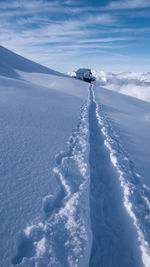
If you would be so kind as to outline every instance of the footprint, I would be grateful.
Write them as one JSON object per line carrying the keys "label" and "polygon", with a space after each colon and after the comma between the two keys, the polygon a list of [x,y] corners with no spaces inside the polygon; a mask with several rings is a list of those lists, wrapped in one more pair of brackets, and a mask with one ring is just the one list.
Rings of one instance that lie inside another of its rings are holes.
{"label": "footprint", "polygon": [[30,237],[25,235],[26,234],[24,234],[20,236],[19,241],[17,254],[12,260],[12,264],[17,265],[15,264],[20,264],[22,261],[24,257],[29,258],[33,257],[33,256],[35,253],[35,249],[33,241]]}

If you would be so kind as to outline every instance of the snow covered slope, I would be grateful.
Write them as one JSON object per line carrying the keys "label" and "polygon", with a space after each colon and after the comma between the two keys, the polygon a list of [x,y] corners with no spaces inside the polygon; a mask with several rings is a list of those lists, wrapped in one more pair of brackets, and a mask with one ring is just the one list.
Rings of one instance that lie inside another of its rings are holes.
{"label": "snow covered slope", "polygon": [[[75,262],[81,260],[85,266],[88,261],[90,246],[90,233],[88,220],[89,208],[88,201],[83,201],[88,187],[87,160],[84,164],[84,157],[86,153],[88,133],[87,112],[88,84],[70,78],[64,77],[50,70],[29,61],[21,58],[1,47],[2,59],[0,63],[0,113],[0,177],[1,181],[0,186],[0,220],[1,224],[0,231],[1,244],[0,255],[0,265],[5,267],[13,265],[28,266],[39,264],[38,266],[48,266],[49,262],[53,262],[53,267],[62,262],[67,266],[66,262],[71,262],[75,267]],[[87,216],[84,217],[82,213],[82,204],[76,204],[79,200],[84,203],[84,209]]]}
{"label": "snow covered slope", "polygon": [[[150,103],[149,103],[102,88],[97,85],[95,88],[95,98],[97,118],[101,127],[105,139],[104,143],[110,153],[110,158],[113,165],[118,172],[120,184],[123,191],[123,202],[126,209],[132,220],[138,235],[139,246],[141,250],[143,263],[146,267],[150,266],[150,236],[149,232],[150,226],[150,220],[149,216],[150,212],[150,182],[149,178],[150,170],[150,118]],[[138,266],[138,264],[134,261],[132,266]],[[106,262],[104,266],[108,266]],[[109,205],[110,201],[106,203]],[[118,266],[124,266],[123,264]]]}
{"label": "snow covered slope", "polygon": [[17,70],[21,70],[28,73],[43,73],[57,75],[66,76],[60,73],[43,66],[25,58],[16,54],[9,50],[1,46],[0,47],[0,75],[1,75],[13,78],[19,78],[19,76],[16,71]]}
{"label": "snow covered slope", "polygon": [[138,100],[139,99],[129,97],[97,86],[96,89],[96,96],[101,105],[101,107],[105,113],[105,115],[109,121],[113,124],[113,128],[119,137],[122,143],[125,147],[125,149],[129,156],[134,162],[136,166],[137,172],[139,172],[144,179],[144,182],[150,186],[150,182],[149,178],[150,168],[149,164],[150,154],[150,140],[149,136],[150,132],[150,103]]}
{"label": "snow covered slope", "polygon": [[150,185],[149,180],[150,166],[149,162],[150,103],[99,87],[99,83],[92,85],[62,75],[37,64],[22,58],[1,47],[2,62],[0,61],[0,188],[0,237],[1,241],[0,258],[0,266],[41,267],[89,267],[139,267],[150,267],[150,217]]}

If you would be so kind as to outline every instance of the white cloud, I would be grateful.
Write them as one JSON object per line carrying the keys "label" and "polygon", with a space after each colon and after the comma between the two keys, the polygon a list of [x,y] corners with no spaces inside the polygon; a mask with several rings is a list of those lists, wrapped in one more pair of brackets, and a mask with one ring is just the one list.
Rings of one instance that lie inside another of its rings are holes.
{"label": "white cloud", "polygon": [[135,40],[139,40],[139,37],[138,39],[134,37],[113,37],[111,38],[93,38],[81,40],[80,39],[79,43],[108,43],[113,42],[128,41]]}
{"label": "white cloud", "polygon": [[[96,58],[103,57],[104,63],[112,60],[114,62],[120,59],[125,59],[129,56],[123,48],[132,47],[133,41],[140,40],[141,36],[144,33],[149,32],[150,28],[148,27],[136,28],[131,27],[125,28],[120,18],[119,11],[111,12],[107,9],[112,9],[122,4],[123,8],[129,2],[126,0],[121,2],[113,1],[105,10],[104,7],[85,4],[85,0],[79,2],[74,0],[67,0],[63,1],[59,0],[53,0],[49,1],[41,0],[17,0],[11,1],[5,0],[7,1],[0,1],[0,44],[14,51],[32,59],[41,63],[44,64],[52,60],[56,60],[60,57],[68,60],[76,56],[76,60],[83,61],[87,61],[86,55],[91,56],[88,61],[92,63]],[[131,5],[135,4],[135,0],[133,0]],[[134,36],[130,34],[134,31]],[[95,56],[97,52],[97,57]]]}
{"label": "white cloud", "polygon": [[95,71],[94,73],[97,78],[97,82],[106,88],[127,95],[149,102],[150,102],[150,74],[148,73],[137,73],[133,72],[117,73],[109,73],[102,71]]}
{"label": "white cloud", "polygon": [[111,26],[117,22],[117,18],[112,15],[108,14],[101,14],[97,15],[93,14],[95,15],[90,15],[83,17],[83,19],[84,23],[89,24],[96,24],[105,25],[109,25]]}
{"label": "white cloud", "polygon": [[130,9],[145,8],[150,7],[150,1],[148,0],[125,0],[123,1],[114,1],[109,4],[106,8],[107,9],[113,9],[111,10],[115,9],[113,10],[118,9]]}
{"label": "white cloud", "polygon": [[[79,50],[85,48],[90,49],[113,48],[107,45],[101,45],[83,44],[79,42],[83,38],[90,38],[94,31],[87,26],[93,24],[105,25],[112,24],[115,20],[112,15],[104,14],[95,16],[93,15],[84,14],[79,18],[73,19],[67,18],[61,19],[49,18],[51,13],[45,15],[37,13],[37,10],[41,12],[48,11],[48,10],[57,12],[58,2],[59,4],[59,10],[61,6],[61,2],[56,1],[46,2],[41,0],[39,1],[22,1],[20,7],[19,5],[20,1],[14,1],[11,7],[14,11],[7,9],[8,5],[8,2],[3,2],[2,9],[6,9],[5,12],[1,12],[0,36],[1,44],[16,52],[19,51],[24,54],[24,48],[29,51],[33,51],[33,55],[37,49],[47,51],[49,51],[49,47],[51,47],[51,54],[62,53],[65,55],[68,53],[66,50],[71,51],[74,53],[73,49]],[[31,10],[34,16],[21,16],[25,13],[31,14]],[[15,18],[15,22],[13,24],[12,18],[10,21],[10,16]],[[32,27],[35,23],[36,27]],[[32,5],[35,8],[31,8]],[[63,8],[61,11],[63,12]]]}

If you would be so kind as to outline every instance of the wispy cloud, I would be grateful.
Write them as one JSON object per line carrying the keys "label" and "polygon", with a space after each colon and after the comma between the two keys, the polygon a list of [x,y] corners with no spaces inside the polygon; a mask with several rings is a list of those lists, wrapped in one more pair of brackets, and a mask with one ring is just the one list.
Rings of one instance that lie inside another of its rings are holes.
{"label": "wispy cloud", "polygon": [[112,38],[95,38],[80,40],[79,43],[108,43],[117,42],[132,41],[139,40],[139,38],[133,37],[116,37]]}
{"label": "wispy cloud", "polygon": [[150,7],[150,1],[148,0],[126,0],[122,1],[112,1],[109,5],[104,8],[107,9],[116,10],[119,9],[132,9],[145,8]]}
{"label": "wispy cloud", "polygon": [[118,58],[129,58],[128,54],[132,48],[133,44],[136,48],[141,41],[145,41],[149,38],[145,35],[150,31],[150,25],[139,23],[139,25],[133,23],[135,18],[142,18],[140,7],[145,8],[148,15],[148,8],[150,4],[149,0],[137,0],[111,1],[110,4],[101,6],[96,0],[91,1],[59,0],[13,0],[15,1],[6,0],[0,2],[0,44],[25,56],[44,64],[48,65],[48,62],[58,62],[60,57],[62,61],[74,62],[86,60],[85,56],[89,56],[89,61],[98,60],[103,54],[106,62],[106,55],[109,55],[110,61]]}

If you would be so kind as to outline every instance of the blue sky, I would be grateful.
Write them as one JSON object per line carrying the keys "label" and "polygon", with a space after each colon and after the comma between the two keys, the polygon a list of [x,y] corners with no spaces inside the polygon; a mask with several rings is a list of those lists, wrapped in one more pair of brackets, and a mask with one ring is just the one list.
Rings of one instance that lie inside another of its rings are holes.
{"label": "blue sky", "polygon": [[9,1],[0,1],[0,44],[7,48],[28,58],[57,70],[65,72],[75,70],[80,67],[89,67],[96,70],[115,71],[150,71],[150,0],[63,0],[17,0]]}

